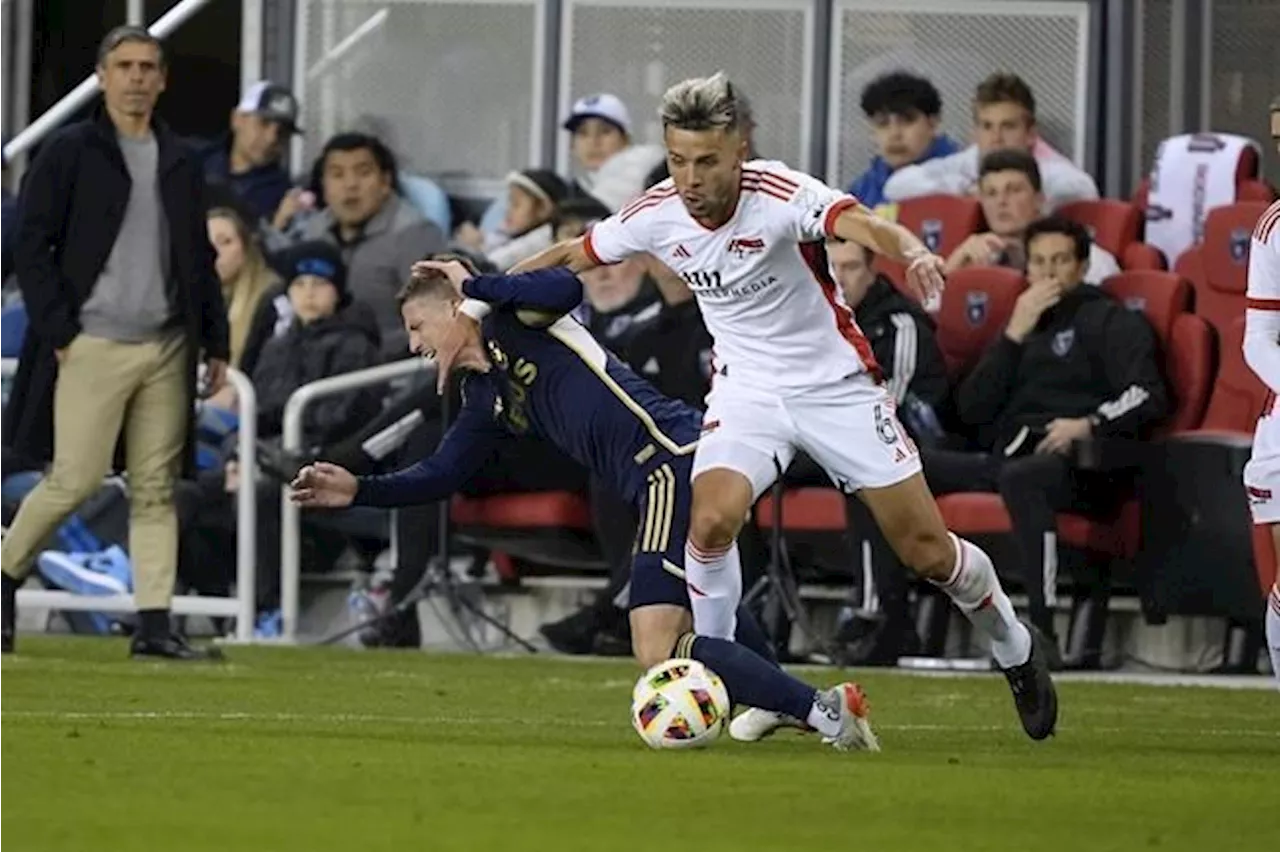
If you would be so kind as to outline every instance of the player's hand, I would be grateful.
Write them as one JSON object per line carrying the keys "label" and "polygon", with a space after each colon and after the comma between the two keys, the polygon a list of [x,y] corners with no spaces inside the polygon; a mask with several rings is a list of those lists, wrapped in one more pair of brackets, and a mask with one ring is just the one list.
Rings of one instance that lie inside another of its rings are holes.
{"label": "player's hand", "polygon": [[1047,435],[1036,445],[1035,452],[1039,454],[1066,454],[1070,449],[1074,441],[1088,438],[1092,433],[1092,425],[1088,417],[1082,418],[1058,418],[1051,421],[1047,426]]}
{"label": "player's hand", "polygon": [[938,304],[945,286],[945,264],[941,257],[931,253],[925,253],[918,256],[911,260],[906,272],[906,280],[908,285],[918,296],[922,304],[929,306]]}
{"label": "player's hand", "polygon": [[463,285],[474,276],[461,262],[454,260],[442,261],[424,260],[414,263],[411,273],[415,276],[425,276],[433,272],[443,274],[451,282],[459,296],[463,295]]}
{"label": "player's hand", "polygon": [[290,499],[296,504],[303,507],[341,508],[351,505],[358,488],[358,482],[355,476],[340,466],[324,462],[317,462],[303,467],[290,485]]}
{"label": "player's hand", "polygon": [[478,333],[479,324],[469,316],[459,312],[455,316],[435,352],[435,358],[437,366],[437,392],[443,396],[447,390],[449,376],[455,365],[459,354]]}
{"label": "player's hand", "polygon": [[204,397],[210,397],[221,391],[226,382],[228,365],[226,360],[215,358],[208,358],[205,363],[206,369],[204,389]]}
{"label": "player's hand", "polygon": [[1033,284],[1019,296],[1005,331],[1005,337],[1016,343],[1022,343],[1035,327],[1043,313],[1061,300],[1061,289],[1054,283],[1043,284]]}

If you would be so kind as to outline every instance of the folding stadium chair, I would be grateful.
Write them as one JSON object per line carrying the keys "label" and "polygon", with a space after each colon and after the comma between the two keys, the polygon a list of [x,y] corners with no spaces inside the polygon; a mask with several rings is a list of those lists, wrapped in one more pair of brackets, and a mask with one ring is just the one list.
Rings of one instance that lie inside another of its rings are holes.
{"label": "folding stadium chair", "polygon": [[1057,213],[1086,227],[1097,245],[1110,253],[1118,259],[1122,258],[1127,247],[1139,241],[1143,223],[1141,211],[1133,203],[1112,199],[1100,199],[1069,203],[1058,209]]}
{"label": "folding stadium chair", "polygon": [[1269,205],[1262,202],[1240,202],[1211,210],[1206,218],[1203,242],[1185,252],[1175,262],[1174,271],[1189,280],[1195,288],[1196,313],[1204,317],[1222,334],[1227,326],[1243,315],[1251,234],[1256,223]]}
{"label": "folding stadium chair", "polygon": [[[947,195],[930,195],[905,200],[897,204],[897,221],[922,239],[930,250],[945,258],[969,236],[980,231],[983,223],[983,214],[979,203],[975,198]],[[905,290],[905,268],[900,264],[881,257],[876,258],[875,270],[883,273],[901,290]]]}
{"label": "folding stadium chair", "polygon": [[991,342],[1001,333],[1011,314],[1017,299],[1026,286],[1023,276],[1019,271],[997,267],[971,267],[959,270],[948,277],[939,312],[936,316],[938,342],[947,364],[948,373],[953,380],[973,367]]}

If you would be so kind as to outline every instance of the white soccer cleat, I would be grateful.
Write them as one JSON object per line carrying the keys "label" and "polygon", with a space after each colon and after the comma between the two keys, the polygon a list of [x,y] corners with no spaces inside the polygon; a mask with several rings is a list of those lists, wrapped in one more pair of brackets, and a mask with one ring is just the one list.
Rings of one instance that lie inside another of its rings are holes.
{"label": "white soccer cleat", "polygon": [[806,731],[813,730],[805,722],[783,713],[755,708],[748,708],[730,722],[729,732],[732,739],[742,742],[756,742],[768,737],[780,729],[788,727]]}
{"label": "white soccer cleat", "polygon": [[828,702],[839,707],[840,719],[840,733],[834,737],[823,737],[823,742],[841,751],[881,751],[878,739],[869,725],[869,704],[864,693],[858,683],[846,682],[818,694],[818,701],[824,704]]}

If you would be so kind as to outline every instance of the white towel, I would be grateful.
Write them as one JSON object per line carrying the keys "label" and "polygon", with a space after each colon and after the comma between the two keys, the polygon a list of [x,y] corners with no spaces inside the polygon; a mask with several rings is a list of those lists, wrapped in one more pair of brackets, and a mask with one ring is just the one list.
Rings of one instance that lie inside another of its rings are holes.
{"label": "white towel", "polygon": [[1145,241],[1163,251],[1171,267],[1180,255],[1203,239],[1204,223],[1209,211],[1215,207],[1232,204],[1236,199],[1236,174],[1240,158],[1246,147],[1259,148],[1258,144],[1249,138],[1228,134],[1186,134],[1165,139],[1158,148],[1151,173],[1146,216]]}

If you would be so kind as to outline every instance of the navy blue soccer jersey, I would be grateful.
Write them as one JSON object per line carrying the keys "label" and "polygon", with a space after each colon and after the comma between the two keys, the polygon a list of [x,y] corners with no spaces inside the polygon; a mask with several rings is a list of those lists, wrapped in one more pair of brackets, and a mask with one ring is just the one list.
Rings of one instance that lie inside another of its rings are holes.
{"label": "navy blue soccer jersey", "polygon": [[701,427],[701,413],[682,402],[666,398],[602,347],[581,324],[567,315],[582,299],[582,284],[575,274],[565,268],[549,268],[511,276],[491,275],[473,277],[464,287],[465,296],[489,303],[494,309],[480,327],[491,370],[471,373],[463,379],[463,406],[435,454],[404,470],[383,476],[361,477],[357,505],[390,506],[437,501],[453,493],[480,468],[494,442],[509,434],[538,434],[611,484],[621,497],[638,504],[652,485],[652,474],[674,460],[693,454]]}

